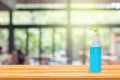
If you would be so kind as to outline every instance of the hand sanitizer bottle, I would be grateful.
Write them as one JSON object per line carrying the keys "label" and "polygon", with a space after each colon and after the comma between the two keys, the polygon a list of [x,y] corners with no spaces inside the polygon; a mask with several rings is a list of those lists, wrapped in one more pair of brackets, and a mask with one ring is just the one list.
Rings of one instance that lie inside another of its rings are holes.
{"label": "hand sanitizer bottle", "polygon": [[92,45],[90,47],[90,72],[96,73],[101,72],[101,51],[100,38],[98,32],[98,28],[91,28],[91,31],[92,29],[95,33],[92,40]]}

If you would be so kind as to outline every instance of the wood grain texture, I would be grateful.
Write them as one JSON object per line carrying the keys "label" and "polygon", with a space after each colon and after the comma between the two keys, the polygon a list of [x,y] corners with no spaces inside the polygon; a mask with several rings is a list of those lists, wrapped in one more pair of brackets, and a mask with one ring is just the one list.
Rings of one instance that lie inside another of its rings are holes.
{"label": "wood grain texture", "polygon": [[89,67],[87,66],[70,66],[66,65],[58,66],[47,66],[43,65],[41,66],[37,66],[21,65],[8,65],[4,66],[0,66],[0,80],[120,80],[120,66],[115,65],[111,66],[110,65],[108,66],[102,66],[102,72],[100,73],[90,73],[89,71]]}

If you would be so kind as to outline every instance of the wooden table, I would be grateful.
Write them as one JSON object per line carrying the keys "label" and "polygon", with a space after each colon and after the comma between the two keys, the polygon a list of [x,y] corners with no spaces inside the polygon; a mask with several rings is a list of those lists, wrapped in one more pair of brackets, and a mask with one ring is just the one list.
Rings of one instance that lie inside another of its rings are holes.
{"label": "wooden table", "polygon": [[114,66],[116,65],[110,66],[111,65],[107,66],[103,66],[102,68],[102,72],[100,73],[90,73],[89,71],[89,67],[87,66],[32,66],[24,65],[20,66],[14,65],[11,65],[7,66],[0,66],[0,80],[120,80],[120,66]]}

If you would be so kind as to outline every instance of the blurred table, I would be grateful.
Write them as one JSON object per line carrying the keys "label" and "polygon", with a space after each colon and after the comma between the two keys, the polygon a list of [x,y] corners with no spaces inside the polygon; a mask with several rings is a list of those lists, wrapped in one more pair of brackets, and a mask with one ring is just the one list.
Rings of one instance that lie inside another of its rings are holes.
{"label": "blurred table", "polygon": [[6,65],[7,66],[2,65],[4,66],[0,66],[0,80],[120,80],[120,66],[114,66],[116,65],[110,66],[111,65],[107,66],[103,66],[102,68],[102,72],[100,73],[90,73],[89,71],[89,67],[87,66],[36,66],[20,65],[22,66],[14,65],[8,65],[10,66]]}

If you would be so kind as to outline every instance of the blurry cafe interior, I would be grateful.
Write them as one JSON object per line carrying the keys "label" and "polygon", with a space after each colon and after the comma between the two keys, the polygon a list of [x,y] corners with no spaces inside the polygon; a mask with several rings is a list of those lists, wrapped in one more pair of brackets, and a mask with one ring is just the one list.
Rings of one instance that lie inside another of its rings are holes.
{"label": "blurry cafe interior", "polygon": [[120,0],[0,0],[0,65],[89,65],[89,50],[92,43],[93,32],[88,29],[92,27],[96,27],[99,29],[99,33],[101,41],[102,51],[102,65],[119,65],[120,63]]}

